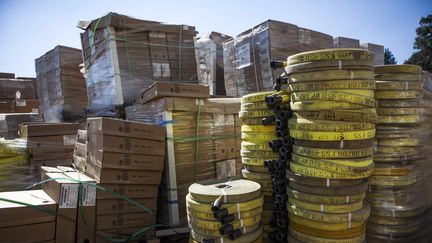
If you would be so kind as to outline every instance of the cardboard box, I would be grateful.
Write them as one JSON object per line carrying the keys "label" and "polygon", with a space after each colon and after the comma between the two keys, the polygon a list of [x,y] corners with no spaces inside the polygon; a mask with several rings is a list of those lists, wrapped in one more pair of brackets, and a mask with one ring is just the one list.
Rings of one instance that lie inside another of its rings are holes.
{"label": "cardboard box", "polygon": [[[51,197],[57,202],[57,213],[63,215],[56,218],[56,235],[55,239],[56,243],[60,243],[67,242],[74,243],[76,234],[76,225],[79,188],[79,183],[74,181],[68,180],[70,178],[61,172],[59,173],[44,173],[42,180],[48,180],[47,182],[42,184],[42,189]],[[56,179],[58,178],[66,178],[64,179]]]}
{"label": "cardboard box", "polygon": [[0,113],[38,113],[38,101],[36,100],[4,100],[0,101]]}
{"label": "cardboard box", "polygon": [[360,48],[360,42],[358,39],[354,39],[345,37],[334,37],[333,42],[333,48]]}
{"label": "cardboard box", "polygon": [[87,118],[87,133],[93,133],[116,136],[134,138],[150,140],[159,140],[163,141],[165,138],[165,133],[163,127],[135,122],[117,119],[107,118]]}
{"label": "cardboard box", "polygon": [[[144,209],[131,202],[121,199],[102,199],[104,200],[99,199],[97,202],[97,215],[112,214],[123,213],[142,212],[146,212]],[[134,199],[132,200],[140,204],[150,210],[156,212],[157,202],[157,198],[147,198],[143,199]]]}
{"label": "cardboard box", "polygon": [[87,130],[80,130],[82,129],[78,130],[77,135],[77,142],[83,143],[87,143]]}
{"label": "cardboard box", "polygon": [[62,159],[71,159],[74,150],[72,146],[42,146],[44,147],[36,148],[31,148],[30,150],[31,158],[34,160],[41,160]]}
{"label": "cardboard box", "polygon": [[76,135],[79,127],[79,123],[23,123],[20,127],[20,133],[21,137],[31,137],[44,136],[65,135]]}
{"label": "cardboard box", "polygon": [[127,214],[122,214],[100,215],[96,216],[96,226],[97,224],[96,230],[102,230],[118,228],[125,228],[152,225],[155,223],[155,214],[151,213],[131,213]]}
{"label": "cardboard box", "polygon": [[76,243],[95,243],[95,237],[96,217],[95,219],[96,211],[96,197],[97,193],[96,188],[96,182],[91,178],[81,173],[75,172],[64,172],[64,174],[73,179],[82,181],[87,183],[80,185],[80,190],[82,197],[82,207],[81,207],[77,217],[77,226]]}
{"label": "cardboard box", "polygon": [[[55,222],[56,215],[36,208],[4,201],[0,201],[0,214],[2,218],[0,221],[0,228],[14,226],[47,222]],[[56,212],[57,205],[55,201],[46,193],[42,190],[29,190],[27,191],[22,191],[0,192],[0,197],[41,207],[52,212]],[[0,234],[2,236],[4,235]]]}
{"label": "cardboard box", "polygon": [[15,79],[15,73],[12,73],[0,72],[0,78],[5,79]]}
{"label": "cardboard box", "polygon": [[8,243],[16,243],[14,242],[26,243],[41,242],[53,240],[55,236],[55,222],[47,222],[45,223],[41,223],[25,225],[16,226],[4,228],[0,228],[1,242]]}
{"label": "cardboard box", "polygon": [[0,77],[0,99],[9,100],[13,100],[17,98],[17,94],[18,90],[19,92],[20,99],[25,99],[35,100],[36,98],[35,80],[29,79],[15,79],[14,77],[4,78]]}
{"label": "cardboard box", "polygon": [[88,133],[88,151],[95,149],[99,149],[108,152],[128,153],[133,154],[155,155],[159,155],[163,156],[165,151],[164,146],[164,142],[162,141],[149,140],[130,138],[122,137],[100,134],[92,134]]}
{"label": "cardboard box", "polygon": [[91,149],[88,153],[88,160],[93,164],[101,168],[126,169],[130,169],[154,171],[163,171],[164,156],[145,155],[117,153],[107,152],[97,149]]}
{"label": "cardboard box", "polygon": [[97,195],[97,199],[118,199],[118,196],[115,195],[115,193],[123,195],[133,199],[148,198],[157,198],[158,194],[158,185],[139,185],[127,184],[129,185],[121,184],[105,184],[103,183],[99,186],[106,188],[108,191],[98,191]]}
{"label": "cardboard box", "polygon": [[84,158],[88,157],[87,156],[87,145],[86,143],[76,142],[75,144],[74,155]]}
{"label": "cardboard box", "polygon": [[207,85],[191,84],[172,83],[164,82],[154,82],[151,86],[141,93],[141,95],[135,98],[134,101],[135,104],[143,104],[149,101],[157,98],[166,97],[181,97],[204,98],[210,98],[209,92],[209,88]]}
{"label": "cardboard box", "polygon": [[133,170],[111,169],[101,168],[88,162],[86,169],[86,174],[96,179],[101,183],[109,183],[132,184],[137,184],[158,185],[160,184],[162,172],[160,171],[153,171]]}
{"label": "cardboard box", "polygon": [[28,147],[31,148],[44,148],[51,149],[54,147],[61,148],[65,148],[63,147],[68,146],[73,149],[75,145],[76,139],[76,135],[55,135],[53,136],[44,136],[32,137],[28,137]]}

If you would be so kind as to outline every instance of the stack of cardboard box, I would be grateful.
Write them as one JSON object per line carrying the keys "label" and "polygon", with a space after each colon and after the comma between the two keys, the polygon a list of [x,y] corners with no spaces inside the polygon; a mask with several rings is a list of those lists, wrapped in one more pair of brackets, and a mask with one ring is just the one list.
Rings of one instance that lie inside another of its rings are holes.
{"label": "stack of cardboard box", "polygon": [[236,98],[203,98],[208,96],[208,87],[201,85],[194,85],[172,84],[172,88],[165,83],[157,83],[135,99],[138,104],[126,108],[127,119],[147,123],[162,125],[167,135],[167,153],[165,163],[165,169],[158,202],[158,220],[164,223],[177,226],[186,223],[186,203],[185,198],[188,186],[195,182],[209,179],[236,176],[236,160],[240,155],[236,145],[239,138],[236,132],[235,118],[240,110],[240,101]]}
{"label": "stack of cardboard box", "polygon": [[224,68],[223,57],[224,59],[223,50],[223,42],[233,38],[232,37],[216,32],[212,32],[198,39],[196,45],[196,51],[198,71],[198,78],[200,84],[208,85],[210,90],[210,95],[225,95]]}
{"label": "stack of cardboard box", "polygon": [[15,78],[15,73],[0,73],[0,113],[38,113],[38,100],[36,99],[35,78],[21,78],[19,77]]}
{"label": "stack of cardboard box", "polygon": [[[161,181],[165,148],[165,133],[162,127],[115,119],[103,118],[87,118],[87,154],[85,170],[87,175],[97,180],[99,186],[106,189],[105,191],[98,191],[97,196],[96,222],[97,242],[111,242],[105,239],[117,239],[121,236],[130,235],[147,226],[153,226],[155,222],[158,188]],[[133,200],[133,202],[124,198],[124,196]],[[145,233],[150,235],[151,230]]]}
{"label": "stack of cardboard box", "polygon": [[0,114],[0,137],[3,137],[7,139],[13,139],[19,137],[18,133],[19,129],[19,124],[26,122],[41,122],[43,121],[42,116],[36,113],[16,114]]}
{"label": "stack of cardboard box", "polygon": [[333,48],[360,48],[360,42],[358,39],[354,39],[345,37],[335,37],[333,40]]}
{"label": "stack of cardboard box", "polygon": [[384,46],[376,44],[370,43],[362,43],[359,47],[370,51],[374,53],[374,66],[383,65],[384,65]]}
{"label": "stack of cardboard box", "polygon": [[42,189],[58,204],[54,211],[58,214],[55,221],[55,242],[74,243],[95,243],[96,234],[95,236],[96,186],[94,180],[81,173],[76,171],[71,167],[41,167]]}
{"label": "stack of cardboard box", "polygon": [[31,169],[33,170],[35,175],[39,176],[40,174],[39,169],[41,165],[52,166],[65,165],[69,165],[72,163],[74,147],[75,147],[76,136],[79,125],[75,123],[23,123],[20,127],[20,136],[27,139],[27,147],[29,151]]}
{"label": "stack of cardboard box", "polygon": [[2,219],[0,221],[0,242],[48,242],[53,243],[55,238],[56,214],[57,204],[53,199],[42,190],[30,190],[26,191],[22,191],[0,192],[0,214]]}
{"label": "stack of cardboard box", "polygon": [[36,87],[40,105],[39,104],[40,111],[43,115],[46,122],[76,121],[84,114],[87,107],[87,92],[85,80],[80,70],[79,66],[82,62],[81,50],[69,47],[61,46],[57,46],[35,60],[36,74]]}
{"label": "stack of cardboard box", "polygon": [[80,21],[78,27],[86,31],[81,34],[85,75],[89,98],[89,113],[103,116],[116,116],[115,107],[131,104],[134,97],[154,81],[185,82],[197,82],[197,73],[194,44],[196,32],[194,26],[165,24],[158,22],[137,19],[115,13],[110,13],[92,21]]}
{"label": "stack of cardboard box", "polygon": [[87,164],[87,130],[78,130],[75,146],[73,157],[73,163],[76,168],[80,171],[81,171],[85,172]]}
{"label": "stack of cardboard box", "polygon": [[276,79],[281,72],[280,70],[272,70],[269,63],[273,60],[284,60],[289,56],[301,52],[329,48],[333,48],[333,38],[329,35],[315,31],[299,27],[295,25],[278,21],[268,20],[238,35],[232,40],[224,43],[224,58],[225,82],[226,96],[240,96],[259,91],[272,90],[273,84]]}

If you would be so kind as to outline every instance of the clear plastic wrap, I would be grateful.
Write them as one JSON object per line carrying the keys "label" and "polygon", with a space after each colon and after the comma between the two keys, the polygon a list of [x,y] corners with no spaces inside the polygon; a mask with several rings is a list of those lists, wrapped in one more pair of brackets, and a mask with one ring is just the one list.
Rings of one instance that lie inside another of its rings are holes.
{"label": "clear plastic wrap", "polygon": [[46,122],[60,122],[64,120],[75,120],[84,114],[87,106],[87,90],[84,78],[80,71],[79,66],[82,61],[81,50],[62,46],[58,46],[49,51],[42,56],[35,60],[37,80],[36,85],[39,102],[40,111],[43,115]]}
{"label": "clear plastic wrap", "polygon": [[226,40],[233,38],[220,33],[212,32],[199,38],[196,43],[196,53],[198,69],[198,77],[200,84],[208,85],[210,90],[210,95],[225,95],[224,70],[224,61],[223,48],[222,43]]}
{"label": "clear plastic wrap", "polygon": [[[272,90],[273,82],[280,73],[270,68],[270,64],[271,60],[284,60],[288,56],[301,52],[320,49],[333,48],[333,38],[329,35],[311,30],[297,27],[298,26],[273,20],[269,20],[256,26],[251,29],[240,34],[234,38],[232,45],[229,43],[224,43],[224,58],[225,68],[229,68],[226,72],[225,81],[227,88],[227,96],[242,96],[251,93],[262,91]],[[234,80],[232,76],[228,71],[229,70],[234,70]],[[232,64],[229,63],[232,58]]]}
{"label": "clear plastic wrap", "polygon": [[197,73],[194,42],[196,33],[194,27],[185,25],[177,25],[165,24],[158,22],[141,20],[114,13],[110,13],[100,18],[92,21],[80,21],[79,27],[86,31],[81,34],[84,64],[84,73],[87,84],[89,100],[89,112],[93,114],[108,116],[116,115],[115,107],[119,105],[126,105],[131,104],[135,96],[137,96],[154,81],[191,82],[197,82]]}

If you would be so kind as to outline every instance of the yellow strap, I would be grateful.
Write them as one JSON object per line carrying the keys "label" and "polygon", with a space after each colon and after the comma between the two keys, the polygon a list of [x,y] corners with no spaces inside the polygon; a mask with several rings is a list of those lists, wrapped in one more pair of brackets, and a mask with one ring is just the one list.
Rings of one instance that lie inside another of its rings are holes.
{"label": "yellow strap", "polygon": [[278,159],[278,157],[270,157],[260,158],[256,158],[242,157],[242,163],[248,165],[257,165],[262,166],[264,165],[264,161],[270,159]]}
{"label": "yellow strap", "polygon": [[376,90],[396,90],[400,91],[411,90],[417,91],[415,90],[423,90],[423,84],[420,82],[404,82],[384,81],[376,81]]}
{"label": "yellow strap", "polygon": [[269,146],[268,141],[256,141],[252,142],[248,141],[242,141],[241,144],[241,149],[244,150],[253,151],[257,150],[264,151],[272,151],[270,147]]}
{"label": "yellow strap", "polygon": [[272,133],[244,133],[244,131],[241,135],[242,140],[247,141],[255,142],[260,141],[271,141],[277,139],[279,139],[278,138],[274,132]]}
{"label": "yellow strap", "polygon": [[294,206],[295,207],[304,209],[318,212],[331,213],[351,213],[362,209],[363,207],[363,201],[347,204],[334,205],[328,204],[317,204],[306,202],[301,201],[293,198],[289,198],[288,200],[290,204]]}
{"label": "yellow strap", "polygon": [[420,110],[417,108],[397,108],[399,109],[391,108],[377,108],[377,114],[380,115],[416,115],[420,113]]}
{"label": "yellow strap", "polygon": [[365,197],[365,193],[361,193],[356,195],[338,196],[327,196],[312,194],[307,193],[294,190],[289,187],[287,187],[287,193],[289,197],[297,199],[302,201],[319,204],[330,204],[335,205],[351,203],[362,201]]}
{"label": "yellow strap", "polygon": [[347,89],[352,90],[358,89],[365,90],[375,90],[376,85],[374,80],[334,80],[336,81],[306,82],[299,82],[291,83],[287,86],[291,92],[308,91],[331,90]]}
{"label": "yellow strap", "polygon": [[[324,101],[338,101],[345,102],[362,105],[366,107],[371,107],[371,108],[375,107],[375,101],[373,97],[373,90],[354,90],[349,92],[346,90],[334,90],[330,91],[324,91],[302,92],[296,92],[291,94],[291,99],[293,102],[302,101],[311,101],[315,100]],[[366,92],[359,92],[361,91],[365,91],[370,92],[371,96],[367,96]],[[354,94],[355,91],[360,91],[358,92],[361,94]]]}
{"label": "yellow strap", "polygon": [[387,100],[391,99],[395,99],[399,100],[404,99],[415,99],[422,98],[423,96],[423,92],[419,91],[390,91],[382,90],[379,90],[375,91],[375,99],[387,99]]}
{"label": "yellow strap", "polygon": [[289,234],[296,239],[302,242],[326,243],[355,243],[364,242],[365,240],[365,234],[364,232],[357,236],[349,238],[336,239],[332,238],[322,238],[328,235],[322,234],[320,234],[320,237],[302,233],[293,229],[291,225],[289,228]]}
{"label": "yellow strap", "polygon": [[278,156],[278,153],[276,153],[271,150],[247,150],[241,149],[240,151],[240,155],[243,157],[274,157]]}
{"label": "yellow strap", "polygon": [[261,102],[265,102],[265,100],[266,96],[278,93],[279,92],[273,91],[265,91],[267,92],[262,92],[252,93],[241,97],[241,102],[242,104],[247,103]]}
{"label": "yellow strap", "polygon": [[241,108],[239,108],[243,111],[258,110],[264,110],[268,109],[267,104],[266,102],[255,102],[253,103],[247,103],[241,104]]}
{"label": "yellow strap", "polygon": [[418,115],[386,115],[388,116],[383,115],[379,115],[377,119],[377,123],[380,124],[394,124],[405,123],[409,124],[414,123],[419,123],[420,121],[420,116]]}
{"label": "yellow strap", "polygon": [[288,122],[289,128],[294,130],[317,131],[332,131],[336,132],[351,131],[357,131],[373,129],[375,128],[375,124],[371,123],[359,122],[339,122],[323,120],[314,120],[302,118],[291,118]]}
{"label": "yellow strap", "polygon": [[337,173],[320,169],[306,166],[292,162],[290,164],[290,169],[295,173],[297,173],[306,176],[322,178],[333,179],[357,179],[366,178],[371,175],[369,174],[373,171],[368,172],[370,173],[360,174],[355,174]]}
{"label": "yellow strap", "polygon": [[263,117],[272,116],[274,115],[274,111],[272,110],[253,110],[249,111],[240,111],[239,114],[239,118],[243,120],[243,119],[250,118]]}
{"label": "yellow strap", "polygon": [[273,133],[275,132],[276,126],[274,125],[265,125],[267,126],[261,125],[242,125],[241,128],[241,132],[250,133]]}
{"label": "yellow strap", "polygon": [[[191,215],[188,215],[188,222],[200,228],[214,230],[219,230],[223,225],[221,222],[217,221],[212,221],[199,219],[191,217]],[[255,216],[238,220],[233,221],[228,224],[230,224],[235,228],[233,229],[237,229],[258,224],[261,220],[262,219],[262,215],[260,214]]]}
{"label": "yellow strap", "polygon": [[375,122],[376,118],[377,118],[376,111],[373,107],[369,109],[355,110],[343,110],[321,111],[300,111],[294,112],[294,117],[301,117],[311,119],[325,120],[344,121],[368,122]]}
{"label": "yellow strap", "polygon": [[422,72],[422,68],[420,66],[416,65],[405,64],[403,65],[385,65],[375,66],[375,73],[378,74],[389,74],[394,73],[398,74],[405,73],[419,74]]}
{"label": "yellow strap", "polygon": [[296,82],[319,81],[343,80],[374,80],[374,75],[373,71],[367,70],[326,70],[324,71],[319,71],[309,72],[294,74],[289,75],[291,81]]}
{"label": "yellow strap", "polygon": [[375,135],[375,129],[371,129],[367,130],[350,132],[334,132],[314,131],[310,131],[290,130],[289,132],[290,136],[296,139],[310,140],[319,141],[329,141],[352,140],[357,140],[373,138]]}
{"label": "yellow strap", "polygon": [[373,59],[373,54],[366,50],[357,49],[353,48],[339,48],[337,49],[326,49],[315,51],[304,52],[290,56],[289,56],[287,60],[289,65],[300,63],[311,62],[323,61],[334,60],[365,60],[365,61]]}
{"label": "yellow strap", "polygon": [[293,111],[323,111],[327,110],[332,111],[330,110],[357,109],[361,109],[366,108],[366,106],[358,104],[348,103],[349,102],[333,101],[300,101],[298,102],[292,102],[291,101],[290,106]]}
{"label": "yellow strap", "polygon": [[356,175],[364,175],[365,177],[369,175],[373,169],[373,161],[372,157],[368,157],[359,159],[315,159],[297,155],[298,154],[292,154],[292,161],[296,163],[304,166],[311,167],[328,171],[342,174],[344,173]]}
{"label": "yellow strap", "polygon": [[295,145],[293,145],[293,152],[296,154],[314,158],[325,158],[329,159],[346,158],[356,158],[367,157],[372,156],[373,152],[373,148],[372,147],[356,149],[331,149],[317,148],[303,147]]}

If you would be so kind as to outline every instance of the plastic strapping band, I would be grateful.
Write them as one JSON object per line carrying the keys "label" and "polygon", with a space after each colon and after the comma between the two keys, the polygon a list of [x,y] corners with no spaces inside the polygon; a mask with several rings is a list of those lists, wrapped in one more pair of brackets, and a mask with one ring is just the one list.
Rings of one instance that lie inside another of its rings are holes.
{"label": "plastic strapping band", "polygon": [[[197,177],[199,166],[199,141],[195,141],[195,172],[194,179],[195,183],[197,181]],[[196,99],[196,104],[198,107],[196,118],[196,126],[195,137],[197,138],[199,134],[199,127],[201,108],[201,101],[200,99]]]}
{"label": "plastic strapping band", "polygon": [[323,212],[324,210],[324,205],[322,204],[320,204],[320,211]]}
{"label": "plastic strapping band", "polygon": [[407,81],[406,83],[405,81],[405,90],[408,90],[409,89],[408,85],[409,86]]}
{"label": "plastic strapping band", "polygon": [[354,75],[353,71],[351,70],[350,69],[350,73],[351,81],[353,79]]}
{"label": "plastic strapping band", "polygon": [[330,185],[330,179],[327,178],[326,181],[326,187],[329,187]]}
{"label": "plastic strapping band", "polygon": [[340,147],[341,149],[344,148],[344,140],[340,140]]}
{"label": "plastic strapping band", "polygon": [[241,217],[240,207],[240,203],[238,203],[236,204],[237,208],[238,219],[242,218]]}
{"label": "plastic strapping band", "polygon": [[243,219],[240,219],[240,227],[243,228],[244,226],[244,224]]}
{"label": "plastic strapping band", "polygon": [[393,219],[394,218],[396,217],[395,209],[393,209],[395,208],[391,209]]}
{"label": "plastic strapping band", "polygon": [[220,243],[224,243],[224,238],[222,237],[220,237]]}
{"label": "plastic strapping band", "polygon": [[343,69],[342,68],[342,60],[339,60],[338,62],[339,70]]}
{"label": "plastic strapping band", "polygon": [[348,213],[348,228],[351,229],[352,222],[351,224],[352,217],[352,214],[350,213]]}
{"label": "plastic strapping band", "polygon": [[350,196],[346,196],[346,202],[348,205],[350,198]]}

